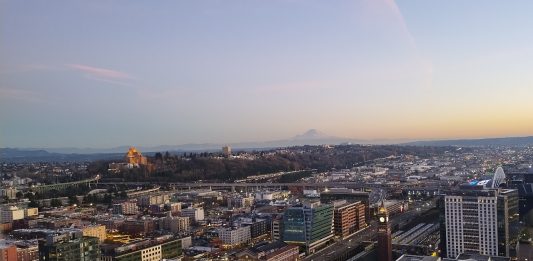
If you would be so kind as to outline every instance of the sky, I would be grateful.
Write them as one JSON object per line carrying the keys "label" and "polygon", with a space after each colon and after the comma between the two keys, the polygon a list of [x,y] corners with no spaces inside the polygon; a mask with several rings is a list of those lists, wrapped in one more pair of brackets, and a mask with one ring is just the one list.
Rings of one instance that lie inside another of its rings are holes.
{"label": "sky", "polygon": [[79,0],[34,1],[0,0],[0,147],[82,147],[103,148],[133,144],[147,146],[193,143],[264,141],[289,138],[310,129],[317,129],[332,136],[362,139],[443,139],[533,135],[533,0],[511,1],[473,0],[466,1],[394,0],[241,0],[183,1]]}

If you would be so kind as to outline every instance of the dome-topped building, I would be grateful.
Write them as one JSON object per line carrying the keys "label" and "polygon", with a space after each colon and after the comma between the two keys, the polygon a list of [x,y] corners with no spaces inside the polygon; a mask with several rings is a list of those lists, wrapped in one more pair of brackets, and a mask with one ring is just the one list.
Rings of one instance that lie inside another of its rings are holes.
{"label": "dome-topped building", "polygon": [[126,155],[126,162],[132,166],[136,166],[137,167],[141,165],[147,165],[147,158],[143,156],[142,155],[135,147],[130,147]]}

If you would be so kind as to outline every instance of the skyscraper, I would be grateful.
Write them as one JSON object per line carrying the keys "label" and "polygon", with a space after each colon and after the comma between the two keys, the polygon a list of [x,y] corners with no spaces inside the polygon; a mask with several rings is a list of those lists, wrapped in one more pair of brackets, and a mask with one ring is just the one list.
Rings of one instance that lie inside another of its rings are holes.
{"label": "skyscraper", "polygon": [[297,244],[303,246],[308,254],[315,252],[316,249],[324,245],[329,239],[333,237],[333,206],[326,204],[320,204],[320,202],[314,202],[302,205],[290,207],[285,212],[283,219],[282,239],[287,243],[292,244]]}
{"label": "skyscraper", "polygon": [[446,192],[441,198],[440,202],[441,220],[441,250],[443,256],[453,258],[463,253],[472,253],[490,256],[510,256],[510,246],[514,236],[510,229],[509,223],[517,220],[517,209],[518,195],[516,190],[497,188],[502,181],[501,176],[502,172],[497,171],[493,178],[477,180],[461,186],[459,190]]}
{"label": "skyscraper", "polygon": [[392,247],[391,230],[389,222],[388,213],[384,205],[383,200],[378,210],[378,242],[377,248],[378,256],[378,261],[392,261]]}

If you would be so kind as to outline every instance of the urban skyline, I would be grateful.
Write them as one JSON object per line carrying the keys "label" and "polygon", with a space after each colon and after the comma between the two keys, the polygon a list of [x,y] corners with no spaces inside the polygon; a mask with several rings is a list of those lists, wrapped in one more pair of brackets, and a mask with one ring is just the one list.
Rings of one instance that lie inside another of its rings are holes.
{"label": "urban skyline", "polygon": [[147,146],[194,143],[230,143],[286,139],[313,127],[333,136],[367,140],[379,139],[412,140],[522,136],[533,135],[532,96],[530,68],[533,54],[530,10],[532,3],[525,1],[511,5],[495,1],[440,2],[374,1],[342,1],[333,3],[316,1],[244,1],[224,2],[212,1],[174,2],[67,1],[51,3],[2,0],[0,4],[0,92],[0,147],[82,147],[103,148],[134,144]]}
{"label": "urban skyline", "polygon": [[493,0],[447,1],[423,0],[202,0],[186,1],[72,0],[38,1],[0,0],[0,261],[479,261],[533,261],[533,73],[533,1],[506,2]]}

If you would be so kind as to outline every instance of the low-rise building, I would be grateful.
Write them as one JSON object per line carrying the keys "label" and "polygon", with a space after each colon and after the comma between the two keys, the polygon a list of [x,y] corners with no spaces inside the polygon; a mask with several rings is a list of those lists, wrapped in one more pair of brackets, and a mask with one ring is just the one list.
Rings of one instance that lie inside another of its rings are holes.
{"label": "low-rise building", "polygon": [[151,205],[156,205],[165,204],[169,202],[170,201],[170,197],[168,194],[164,193],[158,193],[156,194],[151,194],[142,196],[139,198],[138,205],[142,207],[147,207]]}
{"label": "low-rise building", "polygon": [[158,261],[166,259],[179,258],[182,254],[182,243],[181,239],[177,239],[172,236],[163,236],[155,238],[147,239],[119,246],[113,245],[105,245],[102,247],[103,251],[103,256],[102,260],[105,261]]}
{"label": "low-rise building", "polygon": [[15,244],[17,248],[17,260],[20,261],[38,261],[39,259],[39,252],[37,239],[32,241],[17,241],[13,244]]}
{"label": "low-rise building", "polygon": [[138,213],[138,208],[136,203],[134,202],[127,201],[125,202],[124,202],[113,204],[113,212],[114,214],[123,215],[134,215]]}
{"label": "low-rise building", "polygon": [[203,221],[205,217],[204,216],[204,209],[200,207],[188,207],[190,208],[182,209],[181,214],[183,216],[189,217],[193,222]]}
{"label": "low-rise building", "polygon": [[223,241],[225,245],[227,245],[230,247],[235,246],[249,242],[251,238],[251,231],[249,226],[242,226],[244,227],[232,228],[222,228],[218,229],[218,233],[219,239]]}
{"label": "low-rise building", "polygon": [[89,226],[83,227],[82,230],[83,235],[86,236],[94,237],[98,238],[101,243],[106,239],[107,235],[106,231],[106,227],[103,225],[91,225]]}
{"label": "low-rise building", "polygon": [[19,209],[18,207],[14,206],[9,206],[11,207],[7,207],[1,211],[1,216],[0,214],[1,222],[4,223],[9,223],[14,221],[15,220],[19,220],[24,219],[24,209]]}
{"label": "low-rise building", "polygon": [[253,217],[254,218],[243,218],[239,219],[234,223],[239,225],[240,226],[249,226],[250,228],[251,237],[252,239],[268,234],[269,230],[268,232],[267,220]]}
{"label": "low-rise building", "polygon": [[17,249],[15,245],[10,244],[6,244],[3,242],[1,243],[0,244],[0,261],[17,261]]}
{"label": "low-rise building", "polygon": [[159,228],[163,230],[167,230],[172,232],[173,233],[183,232],[184,231],[188,231],[190,227],[189,217],[185,217],[173,216],[169,215],[169,216],[159,219]]}
{"label": "low-rise building", "polygon": [[134,236],[145,236],[151,233],[155,230],[155,226],[154,221],[153,219],[143,219],[139,220],[126,220],[122,225],[121,231],[127,234]]}
{"label": "low-rise building", "polygon": [[250,207],[252,206],[254,202],[254,198],[252,197],[244,197],[240,195],[235,195],[237,196],[232,196],[228,197],[227,202],[228,208],[245,208]]}
{"label": "low-rise building", "polygon": [[44,240],[39,240],[39,254],[40,260],[60,261],[61,260],[79,260],[81,261],[98,260],[100,253],[98,245],[98,238],[94,237],[87,237],[83,236],[81,230],[72,230],[65,233],[54,233],[48,234]]}

